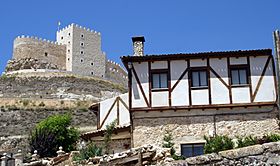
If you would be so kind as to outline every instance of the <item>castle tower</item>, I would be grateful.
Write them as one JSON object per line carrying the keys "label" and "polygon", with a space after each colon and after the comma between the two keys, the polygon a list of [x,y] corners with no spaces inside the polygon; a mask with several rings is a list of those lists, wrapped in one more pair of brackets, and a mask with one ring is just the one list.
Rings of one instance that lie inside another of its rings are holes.
{"label": "castle tower", "polygon": [[57,32],[56,38],[57,42],[66,45],[66,70],[72,72],[76,74],[87,76],[92,76],[105,77],[105,71],[106,55],[102,52],[101,47],[101,38],[100,33],[77,25],[76,24],[72,24]]}

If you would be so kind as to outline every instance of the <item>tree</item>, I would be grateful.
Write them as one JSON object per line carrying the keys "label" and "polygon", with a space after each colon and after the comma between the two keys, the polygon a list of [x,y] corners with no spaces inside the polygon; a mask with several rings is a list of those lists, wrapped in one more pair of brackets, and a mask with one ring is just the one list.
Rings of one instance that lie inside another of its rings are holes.
{"label": "tree", "polygon": [[42,157],[51,157],[56,155],[56,151],[58,150],[59,146],[62,146],[65,151],[67,152],[75,149],[75,144],[79,137],[79,133],[78,130],[73,127],[69,126],[71,125],[71,117],[68,113],[63,115],[55,115],[51,116],[44,120],[38,123],[30,134],[30,138],[29,142],[31,151],[37,150],[39,155]]}

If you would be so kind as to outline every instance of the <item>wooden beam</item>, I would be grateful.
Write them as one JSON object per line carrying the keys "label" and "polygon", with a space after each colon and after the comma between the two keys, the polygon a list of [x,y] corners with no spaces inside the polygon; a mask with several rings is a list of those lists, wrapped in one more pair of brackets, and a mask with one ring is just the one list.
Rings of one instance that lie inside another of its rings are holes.
{"label": "wooden beam", "polygon": [[107,113],[100,126],[101,129],[104,124],[106,120],[111,112],[117,101],[117,97],[114,102],[111,106]]}

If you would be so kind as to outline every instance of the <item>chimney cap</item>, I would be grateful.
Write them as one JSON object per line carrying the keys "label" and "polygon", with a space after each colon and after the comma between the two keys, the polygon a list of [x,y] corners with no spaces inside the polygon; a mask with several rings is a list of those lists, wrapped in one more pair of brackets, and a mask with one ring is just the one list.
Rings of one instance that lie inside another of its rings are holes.
{"label": "chimney cap", "polygon": [[132,41],[134,42],[138,41],[145,42],[145,40],[144,36],[135,36],[137,37],[132,37]]}

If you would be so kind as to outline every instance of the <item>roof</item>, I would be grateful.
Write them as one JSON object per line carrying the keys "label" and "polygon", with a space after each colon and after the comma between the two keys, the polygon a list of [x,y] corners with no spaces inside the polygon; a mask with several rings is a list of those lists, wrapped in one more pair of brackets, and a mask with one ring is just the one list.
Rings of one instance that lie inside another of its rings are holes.
{"label": "roof", "polygon": [[232,57],[251,56],[255,56],[272,55],[272,49],[258,49],[254,50],[242,50],[230,51],[210,52],[189,53],[167,54],[152,55],[140,56],[122,56],[121,59],[122,61],[125,65],[126,67],[127,62],[141,62],[148,61],[167,60],[172,60],[189,59],[208,58],[213,58]]}
{"label": "roof", "polygon": [[[102,129],[98,130],[90,132],[85,133],[81,135],[81,138],[85,140],[88,140],[94,137],[103,136],[104,136],[104,134],[106,130],[107,129]],[[114,130],[113,132],[117,134],[117,133],[121,132],[125,132],[126,131],[130,132],[130,125],[125,125],[127,126],[117,126]]]}

